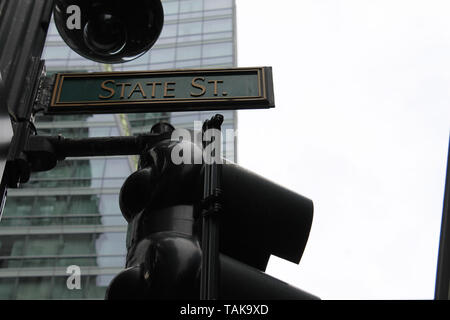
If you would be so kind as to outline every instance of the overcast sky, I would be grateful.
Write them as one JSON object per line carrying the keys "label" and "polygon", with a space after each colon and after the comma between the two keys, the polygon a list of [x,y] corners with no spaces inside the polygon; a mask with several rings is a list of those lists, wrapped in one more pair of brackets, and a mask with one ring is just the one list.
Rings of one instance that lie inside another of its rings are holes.
{"label": "overcast sky", "polygon": [[238,66],[273,66],[276,108],[269,110],[247,110],[238,112],[238,158],[239,164],[313,200],[315,209],[311,234],[301,262],[297,265],[277,259],[271,259],[267,272],[324,299],[433,299],[450,126],[450,1],[415,0],[305,0],[259,1],[237,0]]}

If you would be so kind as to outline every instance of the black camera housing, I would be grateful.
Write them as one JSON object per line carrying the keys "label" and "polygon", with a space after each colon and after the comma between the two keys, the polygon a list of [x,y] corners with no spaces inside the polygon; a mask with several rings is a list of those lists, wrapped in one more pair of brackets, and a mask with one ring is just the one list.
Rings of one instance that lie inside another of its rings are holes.
{"label": "black camera housing", "polygon": [[[164,19],[163,7],[160,0],[55,0],[54,19],[59,33],[69,47],[82,56],[93,61],[110,64],[127,62],[139,57],[149,50],[157,40],[162,30]],[[79,18],[78,27],[70,27],[68,20]],[[78,12],[73,11],[75,5]],[[73,14],[80,14],[74,18]]]}

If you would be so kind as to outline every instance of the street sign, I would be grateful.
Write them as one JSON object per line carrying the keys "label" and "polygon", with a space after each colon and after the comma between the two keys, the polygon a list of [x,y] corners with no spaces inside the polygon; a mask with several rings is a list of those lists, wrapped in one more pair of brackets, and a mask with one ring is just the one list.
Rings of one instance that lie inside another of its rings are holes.
{"label": "street sign", "polygon": [[126,72],[88,73],[61,73],[57,74],[50,104],[45,112],[49,114],[98,113],[118,113],[182,111],[269,108],[274,107],[274,102],[271,66],[250,68],[179,70]]}

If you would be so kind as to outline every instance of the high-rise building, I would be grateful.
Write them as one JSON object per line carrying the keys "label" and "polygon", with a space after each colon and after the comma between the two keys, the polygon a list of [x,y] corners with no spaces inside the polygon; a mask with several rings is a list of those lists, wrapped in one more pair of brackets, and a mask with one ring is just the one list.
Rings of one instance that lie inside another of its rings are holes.
{"label": "high-rise building", "polygon": [[[127,224],[119,209],[118,194],[123,181],[136,167],[136,160],[133,156],[69,158],[50,171],[32,174],[30,181],[18,189],[9,189],[3,218],[0,224],[0,299],[103,299],[109,282],[125,266]],[[165,23],[160,38],[149,52],[135,60],[124,64],[112,65],[99,64],[83,58],[70,49],[59,36],[54,23],[50,26],[43,56],[45,60],[48,74],[59,72],[85,72],[230,67],[236,66],[236,21],[234,0],[163,0]],[[95,115],[50,116],[36,115],[37,134],[48,135],[60,135],[73,138],[128,135],[149,131],[152,125],[161,120],[167,120],[176,127],[193,128],[193,122],[209,118],[217,112],[179,112],[173,113],[107,114]],[[68,278],[67,267],[72,265],[79,266],[81,273],[81,289],[67,289]],[[236,127],[236,112],[224,110],[224,130]],[[235,141],[224,141],[223,151],[227,159],[236,160]]]}

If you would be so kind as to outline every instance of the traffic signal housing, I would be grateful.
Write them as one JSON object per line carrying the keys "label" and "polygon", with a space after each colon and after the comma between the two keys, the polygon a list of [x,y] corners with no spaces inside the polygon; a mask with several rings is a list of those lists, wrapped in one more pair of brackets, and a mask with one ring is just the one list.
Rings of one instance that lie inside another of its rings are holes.
{"label": "traffic signal housing", "polygon": [[[120,208],[129,225],[127,239],[127,255],[126,268],[112,280],[106,294],[106,299],[198,299],[202,257],[201,242],[201,223],[203,179],[205,167],[195,156],[203,153],[194,150],[200,147],[188,141],[172,141],[168,139],[146,150],[140,157],[139,169],[125,180],[120,195]],[[313,217],[313,202],[235,164],[222,164],[222,210],[219,216],[220,236],[220,247],[219,266],[220,274],[218,299],[318,299],[315,296],[281,281],[264,273],[271,254],[295,263],[299,263],[308,239]],[[171,158],[174,148],[181,145],[191,148],[192,162],[175,165]]]}

